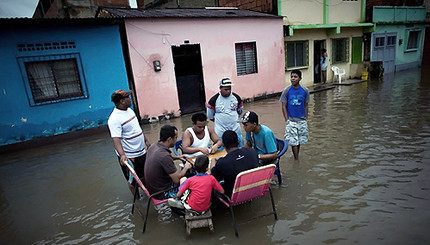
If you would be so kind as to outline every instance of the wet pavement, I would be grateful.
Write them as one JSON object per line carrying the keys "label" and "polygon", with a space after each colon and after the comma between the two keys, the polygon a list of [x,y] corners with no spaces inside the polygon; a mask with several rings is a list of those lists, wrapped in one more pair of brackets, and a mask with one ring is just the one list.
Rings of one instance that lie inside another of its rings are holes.
{"label": "wet pavement", "polygon": [[[290,148],[280,163],[284,183],[281,187],[273,186],[273,192],[279,220],[275,221],[272,215],[239,225],[240,238],[235,238],[231,222],[231,215],[225,210],[216,211],[213,219],[216,233],[210,233],[208,229],[193,230],[190,238],[186,239],[183,219],[163,209],[159,214],[151,207],[146,234],[141,233],[143,222],[138,213],[130,214],[132,198],[118,166],[111,141],[107,131],[62,142],[9,153],[1,153],[0,176],[0,244],[197,244],[382,244],[430,244],[430,123],[430,73],[424,67],[422,71],[417,69],[388,74],[382,79],[342,86],[312,94],[309,109],[309,143],[301,147],[300,160],[294,162]],[[284,125],[278,98],[274,98],[245,104],[245,110],[252,110],[259,114],[261,122],[272,129],[278,138],[283,138]],[[262,198],[236,208],[238,222],[270,210],[269,198]],[[154,143],[157,139],[160,126],[173,123],[181,131],[191,125],[190,115],[157,124],[142,125],[145,135]],[[137,208],[143,212],[145,205],[142,201]]]}

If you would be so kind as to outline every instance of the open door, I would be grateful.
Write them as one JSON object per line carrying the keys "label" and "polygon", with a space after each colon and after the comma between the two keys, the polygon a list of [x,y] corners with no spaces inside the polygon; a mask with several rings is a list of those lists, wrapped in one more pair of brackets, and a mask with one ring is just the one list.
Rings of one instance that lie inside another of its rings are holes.
{"label": "open door", "polygon": [[322,55],[322,49],[325,48],[325,40],[315,40],[314,43],[314,61],[313,65],[314,77],[314,83],[321,83],[322,79],[321,72],[320,60]]}
{"label": "open door", "polygon": [[200,48],[200,44],[186,44],[188,45],[172,46],[173,61],[175,66],[175,73],[178,92],[179,104],[182,115],[204,110],[205,108],[205,95]]}

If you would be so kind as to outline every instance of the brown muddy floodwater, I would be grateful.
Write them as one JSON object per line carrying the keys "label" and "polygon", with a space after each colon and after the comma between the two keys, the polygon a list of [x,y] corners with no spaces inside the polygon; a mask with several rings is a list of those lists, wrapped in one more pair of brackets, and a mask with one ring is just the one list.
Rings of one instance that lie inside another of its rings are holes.
{"label": "brown muddy floodwater", "polygon": [[[269,216],[239,225],[240,238],[235,238],[231,222],[231,217],[226,210],[219,210],[214,217],[215,233],[210,233],[208,229],[193,230],[190,238],[186,239],[183,219],[165,210],[158,214],[152,207],[146,233],[142,234],[143,221],[137,212],[130,214],[132,197],[127,188],[116,159],[108,132],[1,155],[0,174],[0,244],[274,244],[430,244],[430,75],[415,69],[385,76],[383,80],[375,80],[312,94],[309,110],[310,143],[302,146],[299,161],[294,161],[290,148],[281,161],[281,170],[284,182],[283,187],[273,186],[273,192],[279,218],[278,222]],[[263,124],[270,127],[278,138],[283,137],[284,124],[278,98],[245,104],[245,109],[257,111]],[[236,209],[239,222],[251,216],[270,210],[269,198],[263,198],[241,206]],[[144,133],[154,143],[157,139],[160,126],[167,123],[176,125],[181,131],[191,125],[190,115],[157,124],[143,125]],[[139,202],[138,209],[143,210],[146,204]]]}

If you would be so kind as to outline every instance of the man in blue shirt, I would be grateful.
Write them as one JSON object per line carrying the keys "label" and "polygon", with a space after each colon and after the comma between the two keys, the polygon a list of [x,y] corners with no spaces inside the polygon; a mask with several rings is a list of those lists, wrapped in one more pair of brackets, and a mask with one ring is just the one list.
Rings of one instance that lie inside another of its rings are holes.
{"label": "man in blue shirt", "polygon": [[266,126],[258,123],[258,116],[255,112],[249,111],[244,114],[241,121],[243,125],[246,132],[246,140],[245,147],[253,147],[257,152],[260,165],[264,165],[272,163],[277,160],[277,149],[276,138],[272,130]]}
{"label": "man in blue shirt", "polygon": [[302,144],[306,144],[308,140],[308,129],[307,120],[308,114],[309,92],[307,88],[300,85],[300,82],[302,78],[301,70],[293,70],[290,75],[291,81],[291,85],[285,88],[282,93],[280,99],[282,103],[282,110],[283,116],[286,122],[286,126],[284,138],[289,141],[289,143],[292,147],[293,154],[296,161],[298,158],[301,143]]}

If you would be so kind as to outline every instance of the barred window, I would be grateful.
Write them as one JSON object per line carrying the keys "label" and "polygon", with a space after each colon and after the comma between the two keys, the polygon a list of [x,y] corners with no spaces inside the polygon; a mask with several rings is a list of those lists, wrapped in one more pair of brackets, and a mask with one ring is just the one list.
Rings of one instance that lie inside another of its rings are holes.
{"label": "barred window", "polygon": [[349,39],[347,38],[340,38],[338,39],[332,39],[332,59],[334,64],[337,63],[345,63],[349,61]]}
{"label": "barred window", "polygon": [[23,74],[26,81],[26,85],[31,106],[32,105],[36,105],[86,97],[86,92],[83,79],[82,72],[80,72],[80,67],[78,55],[55,55],[51,56],[18,58],[23,68]]}
{"label": "barred window", "polygon": [[236,57],[237,75],[243,75],[257,73],[257,64],[256,43],[254,42],[251,42],[247,43],[236,43],[235,46]]}
{"label": "barred window", "polygon": [[285,43],[286,49],[286,60],[287,68],[300,67],[304,66],[308,66],[308,41],[290,41]]}

